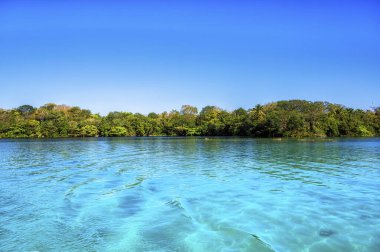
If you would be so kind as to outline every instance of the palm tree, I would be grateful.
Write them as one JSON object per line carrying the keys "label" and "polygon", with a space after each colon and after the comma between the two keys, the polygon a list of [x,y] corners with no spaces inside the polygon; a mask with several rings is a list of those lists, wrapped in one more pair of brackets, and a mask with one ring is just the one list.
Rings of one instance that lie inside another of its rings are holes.
{"label": "palm tree", "polygon": [[249,112],[253,119],[259,121],[263,120],[265,116],[264,107],[262,105],[258,104],[255,107],[250,110],[249,111]]}

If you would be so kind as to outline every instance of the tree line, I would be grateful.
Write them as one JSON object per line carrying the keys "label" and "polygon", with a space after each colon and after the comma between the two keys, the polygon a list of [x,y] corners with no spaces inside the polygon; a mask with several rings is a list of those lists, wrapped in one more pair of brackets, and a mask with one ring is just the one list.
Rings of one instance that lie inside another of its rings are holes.
{"label": "tree line", "polygon": [[324,102],[313,102],[302,100],[288,100],[259,105],[247,110],[242,108],[231,111],[227,111],[215,106],[206,106],[199,112],[195,106],[183,105],[180,110],[174,110],[158,114],[153,112],[145,115],[139,113],[121,112],[111,112],[105,116],[93,114],[90,110],[50,103],[37,108],[26,104],[14,109],[0,109],[0,138],[46,138],[69,137],[99,137],[134,136],[238,136],[261,137],[328,137],[351,136],[380,136],[380,107],[366,110],[348,108],[341,105]]}

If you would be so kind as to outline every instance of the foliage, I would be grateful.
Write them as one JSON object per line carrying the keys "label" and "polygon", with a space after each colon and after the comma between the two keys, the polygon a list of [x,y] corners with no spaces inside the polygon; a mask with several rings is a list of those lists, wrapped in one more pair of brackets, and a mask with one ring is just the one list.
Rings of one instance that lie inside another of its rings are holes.
{"label": "foliage", "polygon": [[373,136],[380,135],[380,107],[368,110],[354,109],[339,105],[326,102],[311,102],[303,100],[276,101],[265,105],[257,105],[250,109],[239,108],[230,112],[215,106],[206,106],[199,113],[196,107],[184,104],[179,111],[175,110],[158,114],[152,112],[146,116],[138,113],[120,112],[111,112],[104,117],[85,109],[50,103],[37,108],[29,105],[23,105],[17,108],[8,110],[0,109],[0,138],[52,138],[56,137],[139,136],[152,136],[156,135],[177,136],[239,136],[262,137],[319,137],[358,136]]}

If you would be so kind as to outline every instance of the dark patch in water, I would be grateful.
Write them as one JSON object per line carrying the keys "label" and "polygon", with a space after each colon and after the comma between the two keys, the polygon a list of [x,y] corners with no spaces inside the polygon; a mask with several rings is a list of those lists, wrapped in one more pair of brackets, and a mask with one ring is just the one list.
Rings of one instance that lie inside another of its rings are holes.
{"label": "dark patch in water", "polygon": [[331,236],[336,233],[334,230],[326,229],[321,229],[319,232],[319,234],[320,236],[327,237]]}
{"label": "dark patch in water", "polygon": [[363,214],[365,215],[360,215],[360,219],[364,220],[369,219],[373,218],[371,217],[373,216],[367,215]]}
{"label": "dark patch in water", "polygon": [[250,234],[253,238],[253,243],[251,243],[249,249],[252,249],[252,251],[257,251],[270,252],[274,251],[269,244],[268,244],[262,240],[261,239],[258,235],[250,233],[252,234]]}
{"label": "dark patch in water", "polygon": [[4,237],[11,232],[7,229],[0,227],[0,237]]}
{"label": "dark patch in water", "polygon": [[149,190],[153,192],[158,192],[157,188],[153,186],[151,186],[150,185]]}
{"label": "dark patch in water", "polygon": [[270,247],[268,244],[261,240],[259,236],[254,234],[249,234],[256,239],[256,240],[262,244],[264,244],[266,246]]}
{"label": "dark patch in water", "polygon": [[71,201],[71,200],[66,198],[64,201],[64,205],[61,207],[62,213],[63,213],[65,218],[75,218],[77,216],[78,212],[79,206]]}
{"label": "dark patch in water", "polygon": [[141,204],[143,201],[140,197],[139,195],[127,195],[121,199],[119,204],[119,208],[121,208],[123,213],[123,216],[130,216],[134,215],[139,212],[141,208]]}
{"label": "dark patch in water", "polygon": [[182,206],[182,205],[179,201],[175,200],[171,200],[171,201],[166,202],[166,204],[174,208],[184,209]]}

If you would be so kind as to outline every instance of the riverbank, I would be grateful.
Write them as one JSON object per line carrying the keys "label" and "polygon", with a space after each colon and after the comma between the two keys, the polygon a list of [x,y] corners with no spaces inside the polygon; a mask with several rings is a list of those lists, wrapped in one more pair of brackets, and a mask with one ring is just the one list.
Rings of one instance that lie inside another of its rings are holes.
{"label": "riverbank", "polygon": [[324,102],[313,102],[301,100],[290,100],[270,103],[263,105],[257,105],[249,109],[238,108],[232,111],[228,111],[215,106],[206,106],[199,113],[197,108],[189,105],[183,105],[179,111],[175,110],[168,112],[143,114],[126,112],[111,112],[105,116],[94,114],[89,110],[65,105],[47,104],[38,108],[26,105],[14,109],[6,110],[0,109],[0,138],[50,138],[73,137],[110,137],[133,136],[229,136],[282,138],[283,137],[301,138],[310,137],[367,137],[380,135],[380,108],[365,110],[348,108],[341,105]]}

